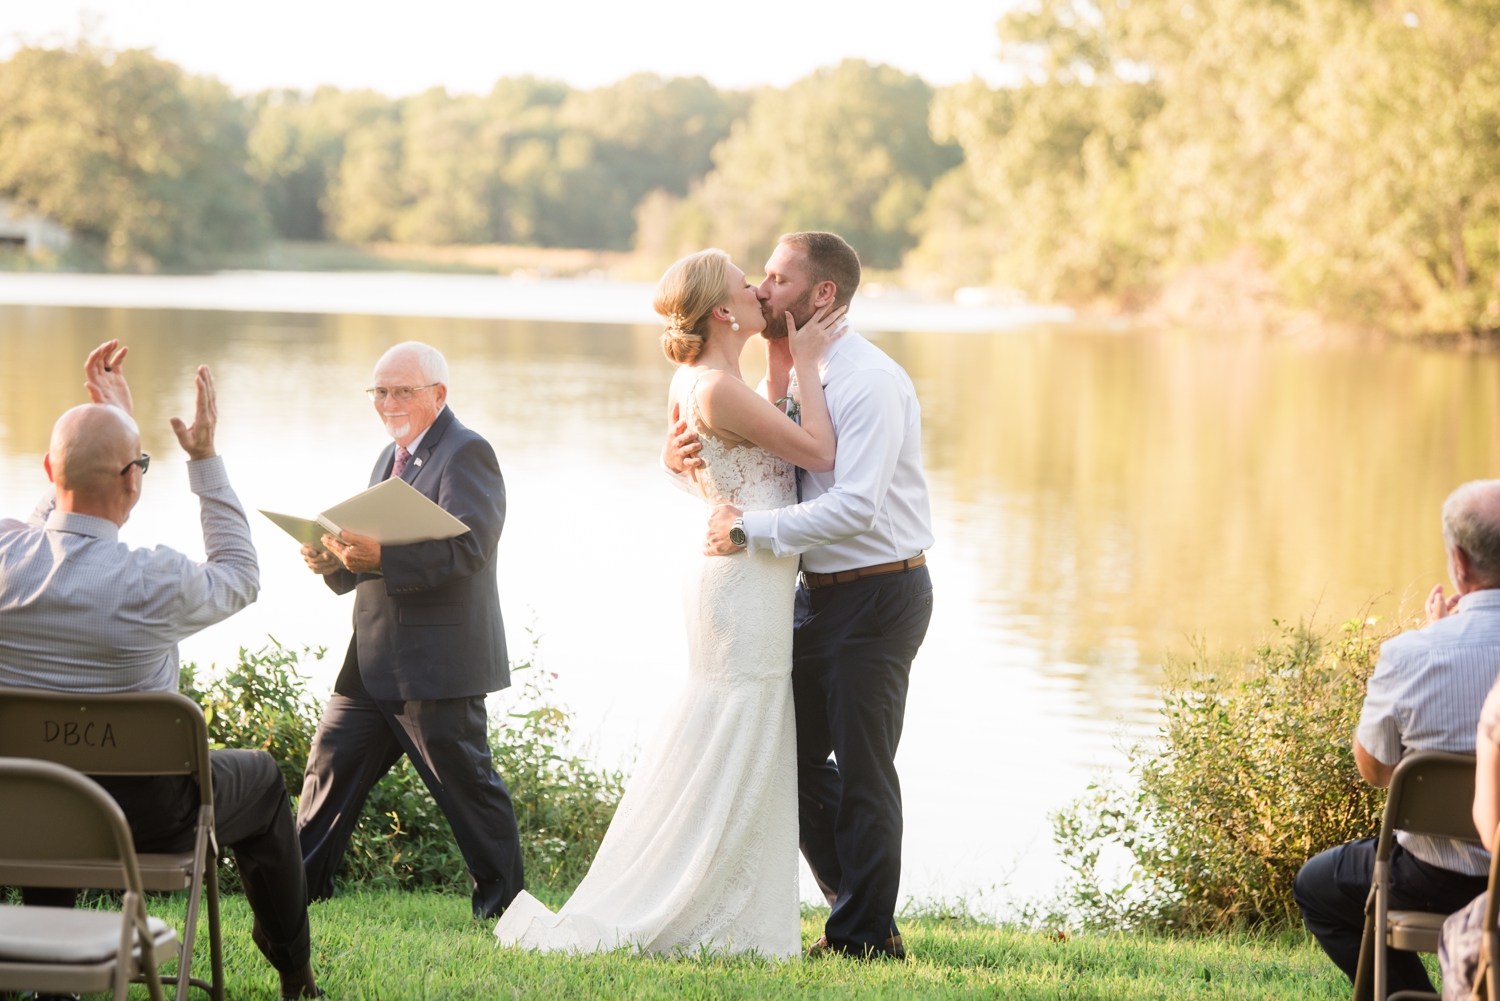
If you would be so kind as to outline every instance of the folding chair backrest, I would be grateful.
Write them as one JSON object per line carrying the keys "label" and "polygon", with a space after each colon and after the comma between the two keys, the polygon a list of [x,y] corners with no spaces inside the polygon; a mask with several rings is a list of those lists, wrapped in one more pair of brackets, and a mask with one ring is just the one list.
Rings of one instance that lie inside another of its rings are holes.
{"label": "folding chair backrest", "polygon": [[151,775],[186,774],[196,778],[207,802],[211,802],[206,724],[199,706],[176,692],[134,692],[104,695],[63,693],[0,687],[0,756],[32,758],[54,762],[88,775]]}
{"label": "folding chair backrest", "polygon": [[1408,754],[1398,765],[1392,777],[1385,813],[1382,835],[1383,843],[1395,830],[1480,843],[1480,837],[1473,823],[1472,810],[1475,782],[1475,757],[1466,755],[1427,751]]}
{"label": "folding chair backrest", "polygon": [[93,781],[71,769],[46,761],[0,757],[0,802],[4,803],[8,820],[0,825],[0,858],[13,861],[96,860],[119,860],[127,869],[127,887],[140,888],[129,824],[113,799]]}

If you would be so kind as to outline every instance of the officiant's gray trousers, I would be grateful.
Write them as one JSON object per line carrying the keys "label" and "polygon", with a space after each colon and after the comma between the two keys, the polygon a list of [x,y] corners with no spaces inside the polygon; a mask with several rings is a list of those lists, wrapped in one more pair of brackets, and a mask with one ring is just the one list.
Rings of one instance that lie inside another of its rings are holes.
{"label": "officiant's gray trousers", "polygon": [[524,886],[519,834],[508,789],[494,769],[487,736],[487,717],[483,696],[421,701],[374,700],[347,663],[324,713],[310,751],[297,820],[311,900],[332,897],[335,876],[371,788],[406,753],[447,818],[473,881],[472,904],[476,918],[498,916]]}
{"label": "officiant's gray trousers", "polygon": [[793,669],[798,752],[799,832],[802,851],[832,908],[825,931],[830,948],[855,954],[903,954],[894,915],[899,889],[903,824],[900,787],[894,760],[902,729],[911,663],[925,637],[932,611],[932,588],[928,569],[924,566],[816,589],[799,587],[796,594]]}

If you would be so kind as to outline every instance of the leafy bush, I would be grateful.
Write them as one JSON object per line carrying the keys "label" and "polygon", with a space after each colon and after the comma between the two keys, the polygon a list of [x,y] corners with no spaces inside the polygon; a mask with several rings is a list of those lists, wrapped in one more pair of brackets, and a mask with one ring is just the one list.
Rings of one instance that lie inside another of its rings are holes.
{"label": "leafy bush", "polygon": [[294,797],[299,795],[312,740],[323,706],[308,694],[304,675],[299,671],[303,657],[322,661],[327,649],[305,647],[299,653],[270,638],[270,644],[253,653],[241,646],[236,664],[220,677],[200,680],[198,666],[191,662],[181,666],[179,683],[182,693],[197,702],[204,713],[212,746],[218,748],[260,749],[269,752],[281,768],[288,788]]}
{"label": "leafy bush", "polygon": [[[1105,781],[1092,784],[1087,795],[1053,817],[1054,836],[1073,875],[1064,905],[1071,918],[1091,927],[1205,931],[1247,926],[1283,927],[1299,920],[1291,891],[1297,871],[1313,854],[1345,841],[1378,833],[1385,792],[1367,785],[1358,774],[1351,745],[1367,684],[1384,638],[1375,619],[1355,619],[1333,634],[1317,633],[1305,623],[1278,627],[1279,633],[1242,664],[1213,668],[1201,651],[1185,664],[1169,666],[1158,738],[1130,749],[1130,786]],[[1103,862],[1122,847],[1133,864],[1124,884],[1107,887]]]}
{"label": "leafy bush", "polygon": [[[528,883],[560,894],[571,890],[584,875],[623,793],[624,774],[601,769],[569,750],[571,714],[555,703],[551,675],[535,666],[536,641],[529,657],[510,669],[527,680],[509,699],[510,709],[498,726],[492,717],[490,744],[495,766],[509,788],[516,810]],[[194,663],[182,666],[181,689],[203,708],[213,746],[268,750],[281,767],[294,802],[300,794],[307,757],[324,706],[308,692],[303,661],[323,659],[325,648],[293,650],[272,639],[268,645],[254,652],[241,648],[236,664],[220,676],[205,679]],[[340,882],[407,888],[452,888],[466,893],[471,883],[446,819],[408,758],[403,757],[371,791],[340,870]],[[221,857],[221,880],[229,890],[240,886],[231,853]]]}

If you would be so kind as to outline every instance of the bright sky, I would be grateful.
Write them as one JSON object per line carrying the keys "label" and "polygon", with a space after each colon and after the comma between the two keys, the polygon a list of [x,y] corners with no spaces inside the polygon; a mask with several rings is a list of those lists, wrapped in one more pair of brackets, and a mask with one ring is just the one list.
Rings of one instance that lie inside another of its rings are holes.
{"label": "bright sky", "polygon": [[326,82],[345,88],[370,87],[391,95],[413,93],[438,84],[455,91],[484,92],[498,77],[529,73],[587,87],[609,83],[636,71],[703,76],[719,86],[785,85],[816,68],[851,56],[889,63],[941,85],[980,75],[999,81],[995,22],[1010,0],[767,0],[742,6],[710,0],[399,0],[268,0],[235,4],[206,0],[9,0],[0,4],[0,55],[8,55],[20,42],[54,43],[77,36],[82,18],[93,25],[92,35],[118,48],[147,47],[193,71],[214,74],[241,92],[279,85],[309,88]]}

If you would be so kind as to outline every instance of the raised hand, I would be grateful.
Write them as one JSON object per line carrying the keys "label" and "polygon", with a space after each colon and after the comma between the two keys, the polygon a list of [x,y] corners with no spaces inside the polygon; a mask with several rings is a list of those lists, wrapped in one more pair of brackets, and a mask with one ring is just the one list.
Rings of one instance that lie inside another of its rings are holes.
{"label": "raised hand", "polygon": [[123,372],[123,362],[129,350],[127,346],[120,346],[118,339],[111,339],[96,347],[88,356],[84,368],[86,378],[85,387],[92,403],[112,405],[133,416],[133,400]]}
{"label": "raised hand", "polygon": [[193,426],[187,426],[180,418],[174,417],[169,421],[181,445],[193,461],[214,456],[214,433],[217,420],[216,397],[214,381],[208,366],[200,365],[197,370],[196,381],[196,404]]}
{"label": "raised hand", "polygon": [[1457,612],[1457,605],[1462,595],[1456,594],[1449,598],[1445,597],[1443,585],[1439,584],[1433,588],[1428,597],[1425,607],[1428,623],[1430,624]]}
{"label": "raised hand", "polygon": [[793,359],[804,363],[820,361],[831,344],[841,336],[845,328],[843,319],[847,311],[847,305],[833,309],[831,305],[820,308],[802,328],[798,328],[791,313],[787,312],[785,316],[788,333],[788,343]]}

